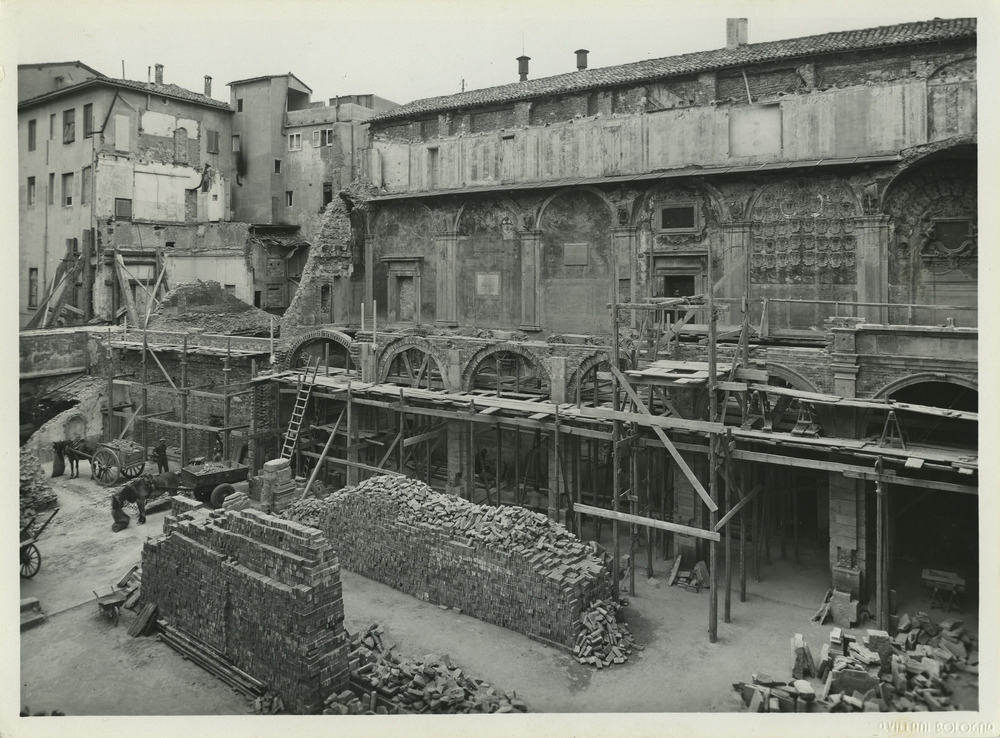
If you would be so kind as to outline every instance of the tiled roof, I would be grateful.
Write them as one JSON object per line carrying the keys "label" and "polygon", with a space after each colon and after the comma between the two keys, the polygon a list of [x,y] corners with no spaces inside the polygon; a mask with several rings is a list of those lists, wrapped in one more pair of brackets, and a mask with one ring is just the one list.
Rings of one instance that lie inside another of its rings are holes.
{"label": "tiled roof", "polygon": [[976,37],[976,18],[956,18],[917,22],[824,34],[679,55],[602,68],[596,68],[478,90],[417,100],[372,117],[371,123],[379,123],[450,110],[506,103],[543,96],[633,83],[761,63],[833,53],[879,49],[888,47]]}
{"label": "tiled roof", "polygon": [[43,100],[78,91],[87,87],[102,84],[114,87],[125,88],[213,107],[229,111],[233,110],[229,104],[189,90],[173,84],[160,84],[112,78],[101,75],[85,80],[78,84],[63,87],[28,100],[20,101],[18,105],[18,109],[33,105]]}

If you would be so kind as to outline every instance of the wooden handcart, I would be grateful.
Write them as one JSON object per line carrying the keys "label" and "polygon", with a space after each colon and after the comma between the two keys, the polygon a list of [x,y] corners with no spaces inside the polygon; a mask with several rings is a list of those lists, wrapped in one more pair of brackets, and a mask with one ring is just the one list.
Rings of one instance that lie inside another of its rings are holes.
{"label": "wooden handcart", "polygon": [[33,516],[20,530],[20,577],[25,578],[31,578],[40,570],[41,556],[36,544],[45,529],[60,509],[56,507],[46,520],[36,531],[31,531],[37,516]]}

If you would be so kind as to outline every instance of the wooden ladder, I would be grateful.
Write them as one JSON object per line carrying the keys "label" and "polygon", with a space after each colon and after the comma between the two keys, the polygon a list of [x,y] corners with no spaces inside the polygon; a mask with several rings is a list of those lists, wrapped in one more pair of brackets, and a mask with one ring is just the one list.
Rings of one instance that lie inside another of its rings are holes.
{"label": "wooden ladder", "polygon": [[298,391],[295,404],[288,428],[285,435],[280,457],[286,459],[290,459],[299,435],[302,422],[320,362],[317,357],[315,365],[311,362],[313,357],[309,357],[299,380]]}

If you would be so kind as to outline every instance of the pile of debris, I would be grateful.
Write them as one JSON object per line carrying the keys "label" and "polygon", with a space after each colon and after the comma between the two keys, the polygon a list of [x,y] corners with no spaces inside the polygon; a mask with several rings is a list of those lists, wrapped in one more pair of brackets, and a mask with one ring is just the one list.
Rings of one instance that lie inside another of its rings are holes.
{"label": "pile of debris", "polygon": [[20,477],[19,481],[20,497],[20,508],[23,526],[25,519],[36,513],[50,508],[56,504],[57,498],[46,478],[37,456],[29,452],[21,452],[20,457]]}
{"label": "pile of debris", "polygon": [[594,666],[599,669],[615,664],[622,664],[626,662],[633,649],[643,650],[643,647],[635,643],[628,625],[620,620],[622,605],[611,599],[595,601],[582,615],[580,621],[580,632],[572,650],[579,663]]}
{"label": "pile of debris", "polygon": [[[793,680],[788,682],[775,681],[766,675],[754,674],[752,682],[733,684],[751,711],[801,711],[812,706],[830,712],[940,711],[962,709],[952,701],[953,690],[946,682],[960,673],[978,675],[977,640],[968,634],[960,620],[951,618],[936,624],[926,613],[919,612],[912,619],[904,613],[899,619],[899,631],[894,638],[887,631],[871,629],[860,639],[838,627],[833,628],[816,664],[807,645],[798,633],[792,640]],[[805,678],[813,676],[825,682],[818,696]]]}
{"label": "pile of debris", "polygon": [[308,498],[294,503],[282,512],[281,517],[315,528],[319,528],[320,521],[323,513],[326,507],[322,500],[313,498]]}
{"label": "pile of debris", "polygon": [[498,713],[527,712],[527,706],[514,695],[510,696],[481,679],[472,677],[453,664],[448,656],[429,655],[413,659],[399,657],[383,644],[381,636],[384,630],[374,623],[364,634],[350,635],[350,662],[352,690],[332,695],[326,700],[324,714],[394,714],[403,713],[436,714]]}
{"label": "pile of debris", "polygon": [[711,585],[707,566],[704,561],[698,561],[692,570],[682,570],[682,555],[677,555],[667,580],[667,586],[681,585],[688,591],[697,593]]}
{"label": "pile of debris", "polygon": [[184,330],[195,328],[210,333],[231,333],[235,335],[268,335],[273,321],[276,333],[280,324],[280,319],[241,300],[223,288],[217,281],[199,281],[176,285],[164,298],[150,318],[148,327],[152,330]]}

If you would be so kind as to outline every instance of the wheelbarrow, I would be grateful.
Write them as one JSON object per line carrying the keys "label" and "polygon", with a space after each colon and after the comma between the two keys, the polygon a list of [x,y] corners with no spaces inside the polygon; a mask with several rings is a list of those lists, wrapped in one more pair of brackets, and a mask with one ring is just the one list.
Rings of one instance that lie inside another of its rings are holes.
{"label": "wheelbarrow", "polygon": [[92,590],[95,596],[99,610],[99,614],[106,616],[110,619],[113,625],[117,626],[119,620],[121,607],[123,606],[126,599],[126,594],[120,591],[116,591],[112,585],[110,594],[99,595],[96,591]]}

